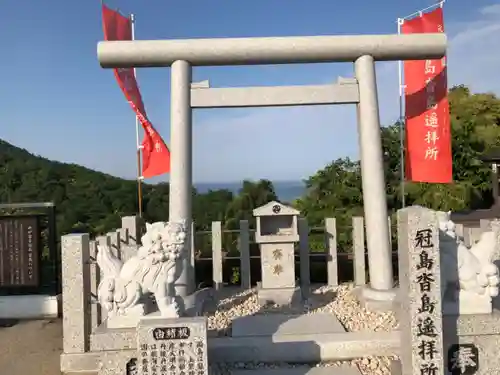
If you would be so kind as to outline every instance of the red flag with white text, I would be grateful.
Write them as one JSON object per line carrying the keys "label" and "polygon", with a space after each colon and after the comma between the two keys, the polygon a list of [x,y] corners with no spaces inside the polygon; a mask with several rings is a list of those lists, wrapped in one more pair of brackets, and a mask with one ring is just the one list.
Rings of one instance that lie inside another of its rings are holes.
{"label": "red flag with white text", "polygon": [[[136,114],[144,130],[144,138],[142,144],[142,176],[148,178],[170,172],[170,152],[159,133],[157,132],[148,118],[136,79],[133,68],[121,68],[119,69],[114,69],[115,76],[119,85],[127,100]],[[132,26],[131,19],[122,15],[118,12],[110,9],[103,4],[102,7],[104,38],[108,41],[121,40],[132,40]]]}
{"label": "red flag with white text", "polygon": [[[449,105],[447,95],[447,80],[446,57],[440,59],[432,60],[404,61],[405,114],[406,122],[406,174],[407,180],[415,182],[438,183],[452,183],[452,159]],[[424,13],[413,19],[404,21],[401,29],[403,34],[444,32],[443,11],[441,7],[430,12]]]}

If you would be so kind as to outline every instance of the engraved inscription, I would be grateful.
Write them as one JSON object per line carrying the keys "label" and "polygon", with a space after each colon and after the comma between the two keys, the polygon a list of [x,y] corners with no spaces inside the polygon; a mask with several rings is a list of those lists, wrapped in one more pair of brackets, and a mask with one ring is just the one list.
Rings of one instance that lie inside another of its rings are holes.
{"label": "engraved inscription", "polygon": [[275,275],[279,275],[284,272],[283,267],[281,264],[280,264],[278,264],[273,266],[273,274]]}
{"label": "engraved inscription", "polygon": [[448,371],[453,375],[473,375],[478,371],[479,367],[479,352],[477,347],[473,344],[454,344],[449,347],[448,354]]}
{"label": "engraved inscription", "polygon": [[283,256],[283,251],[280,249],[277,249],[273,250],[273,256],[274,260],[281,260]]}
{"label": "engraved inscription", "polygon": [[10,217],[0,217],[0,287],[19,287],[28,286],[35,287],[39,286],[39,231],[38,218],[35,216],[10,216]]}
{"label": "engraved inscription", "polygon": [[137,358],[133,358],[129,360],[126,365],[126,375],[138,375],[137,362]]}
{"label": "engraved inscription", "polygon": [[439,348],[440,342],[437,341],[438,335],[435,322],[440,312],[435,310],[436,301],[432,298],[436,295],[435,291],[436,285],[434,261],[433,257],[436,257],[436,250],[433,241],[433,231],[429,228],[417,230],[414,240],[414,244],[415,248],[418,252],[418,260],[415,265],[414,273],[415,277],[414,282],[417,286],[417,292],[419,295],[417,299],[418,306],[416,310],[416,314],[414,323],[415,327],[414,331],[418,341],[416,352],[420,360],[418,371],[421,375],[440,375],[442,370],[439,356]]}
{"label": "engraved inscription", "polygon": [[205,355],[206,346],[202,339],[196,338],[191,340],[177,339],[173,341],[162,341],[157,344],[142,344],[140,348],[140,354],[141,354],[139,366],[142,374],[161,375],[173,374],[182,375],[206,375]]}
{"label": "engraved inscription", "polygon": [[167,328],[155,328],[153,331],[153,338],[156,340],[173,340],[188,339],[191,333],[189,327],[169,327]]}

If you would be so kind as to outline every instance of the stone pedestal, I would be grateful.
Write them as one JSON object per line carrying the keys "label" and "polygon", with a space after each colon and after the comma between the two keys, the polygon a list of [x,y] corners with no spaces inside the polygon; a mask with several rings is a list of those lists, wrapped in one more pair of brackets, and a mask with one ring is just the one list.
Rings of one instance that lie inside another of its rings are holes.
{"label": "stone pedestal", "polygon": [[106,322],[107,328],[113,329],[116,328],[126,328],[137,327],[139,322],[145,316],[146,312],[145,305],[141,303],[129,309],[126,315],[108,315]]}
{"label": "stone pedestal", "polygon": [[442,302],[443,310],[443,315],[457,315],[480,314],[491,314],[493,310],[492,302],[492,298],[488,295],[480,295],[461,290],[459,298],[458,296],[456,300],[449,300],[445,298]]}
{"label": "stone pedestal", "polygon": [[270,303],[274,303],[280,305],[284,305],[300,301],[300,288],[296,285],[295,274],[294,247],[294,243],[269,243],[260,245],[261,253],[261,259],[262,281],[258,288],[258,299],[260,304],[263,305]]}
{"label": "stone pedestal", "polygon": [[101,355],[99,360],[98,371],[97,375],[137,375],[137,358],[136,354],[129,351],[113,351],[109,352],[105,351]]}
{"label": "stone pedestal", "polygon": [[368,310],[373,311],[397,311],[400,302],[398,289],[382,290],[378,290],[374,289],[367,285],[356,288],[354,292],[359,301],[362,306]]}

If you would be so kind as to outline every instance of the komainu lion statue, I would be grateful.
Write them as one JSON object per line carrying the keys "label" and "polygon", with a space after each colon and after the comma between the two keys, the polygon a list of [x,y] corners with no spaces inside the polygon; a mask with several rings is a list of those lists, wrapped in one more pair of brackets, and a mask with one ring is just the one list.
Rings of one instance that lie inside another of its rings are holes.
{"label": "komainu lion statue", "polygon": [[498,268],[493,262],[493,258],[496,246],[496,241],[494,231],[487,231],[482,233],[479,241],[469,248],[464,243],[463,238],[458,236],[456,233],[455,223],[450,219],[450,212],[437,212],[440,232],[441,278],[442,290],[444,295],[446,288],[453,288],[453,299],[461,301],[463,298],[465,304],[470,303],[472,299],[479,297],[488,300],[499,295],[499,287],[500,281]]}
{"label": "komainu lion statue", "polygon": [[137,254],[124,263],[114,255],[111,248],[107,246],[98,245],[97,262],[102,272],[102,280],[98,287],[98,300],[102,307],[108,311],[108,317],[141,314],[143,307],[140,303],[141,297],[147,293],[153,293],[161,315],[167,317],[178,317],[179,313],[175,297],[172,293],[176,270],[176,264],[185,249],[186,235],[186,227],[185,222],[157,222],[152,224],[146,223],[146,232],[142,238],[142,246],[138,249]]}

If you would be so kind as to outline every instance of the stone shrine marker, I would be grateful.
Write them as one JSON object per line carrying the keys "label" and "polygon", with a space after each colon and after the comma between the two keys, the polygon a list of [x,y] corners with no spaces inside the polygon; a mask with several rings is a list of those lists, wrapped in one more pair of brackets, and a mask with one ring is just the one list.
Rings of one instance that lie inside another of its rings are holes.
{"label": "stone shrine marker", "polygon": [[445,373],[445,368],[443,351],[442,316],[440,262],[438,218],[434,211],[419,206],[413,206],[398,211],[399,276],[401,293],[401,313],[400,318],[402,350],[401,355],[402,375],[440,375]]}
{"label": "stone shrine marker", "polygon": [[137,344],[138,356],[136,366],[138,375],[208,375],[207,340],[207,320],[203,316],[193,318],[176,318],[172,319],[160,318],[146,318],[142,320],[137,328]]}
{"label": "stone shrine marker", "polygon": [[40,264],[39,233],[38,216],[9,216],[0,218],[0,288],[38,287],[40,283],[40,275],[39,270]]}
{"label": "stone shrine marker", "polygon": [[295,269],[295,243],[300,241],[298,230],[298,216],[300,212],[291,207],[282,204],[276,201],[271,201],[264,205],[254,209],[253,214],[256,218],[256,225],[255,242],[260,245],[262,281],[258,288],[258,299],[260,304],[264,305],[270,302],[284,305],[300,300],[300,289],[296,286]]}

